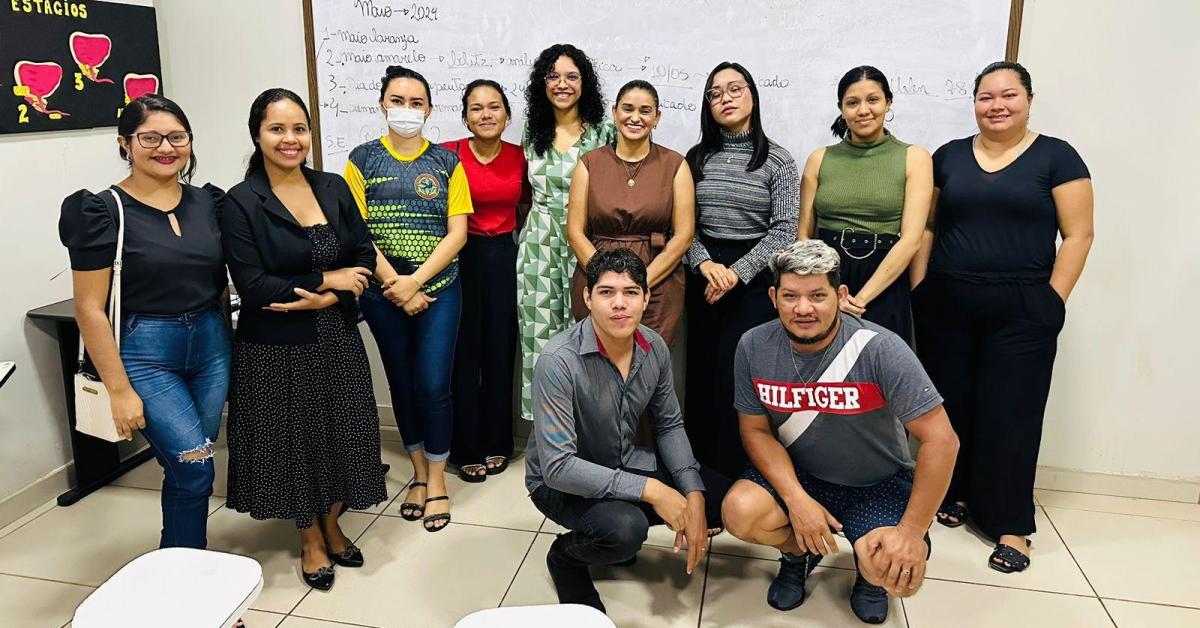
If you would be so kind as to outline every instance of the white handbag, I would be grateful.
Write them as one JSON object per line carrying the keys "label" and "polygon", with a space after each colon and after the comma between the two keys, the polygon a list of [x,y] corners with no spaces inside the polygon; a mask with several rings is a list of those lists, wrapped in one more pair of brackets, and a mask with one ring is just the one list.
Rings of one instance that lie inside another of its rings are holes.
{"label": "white handbag", "polygon": [[[109,393],[102,381],[84,370],[85,348],[81,332],[79,343],[78,363],[79,369],[74,378],[76,425],[77,431],[111,442],[117,442],[123,439],[118,435],[112,413]],[[121,338],[121,284],[123,244],[125,227],[123,205],[120,197],[114,190],[109,190],[116,202],[119,221],[115,256],[112,269],[112,279],[108,309],[108,318],[112,328],[115,343],[119,355]]]}

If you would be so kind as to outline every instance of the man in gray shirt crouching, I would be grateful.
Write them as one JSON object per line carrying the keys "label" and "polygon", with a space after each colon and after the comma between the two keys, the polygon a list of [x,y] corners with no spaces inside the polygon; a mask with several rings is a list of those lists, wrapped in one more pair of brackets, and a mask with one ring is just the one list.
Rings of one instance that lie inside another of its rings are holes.
{"label": "man in gray shirt crouching", "polygon": [[[689,575],[707,552],[709,523],[719,521],[721,501],[731,481],[697,464],[686,436],[674,388],[669,350],[660,335],[639,323],[650,298],[645,264],[633,251],[624,248],[597,252],[586,265],[587,287],[583,296],[591,315],[550,340],[536,364],[532,387],[534,425],[526,449],[526,486],[536,507],[552,520],[571,531],[554,540],[546,559],[560,602],[584,604],[605,611],[589,572],[589,565],[629,564],[647,538],[648,526],[664,523],[676,532],[675,549],[687,548],[686,570]],[[640,418],[648,410],[654,419],[657,453],[633,444]]]}
{"label": "man in gray shirt crouching", "polygon": [[[847,287],[839,284],[839,255],[821,240],[802,240],[775,254],[771,261],[775,285],[768,291],[779,317],[743,334],[735,354],[735,399],[742,441],[752,463],[729,491],[723,505],[724,522],[735,537],[781,550],[781,570],[768,591],[768,604],[782,611],[798,607],[805,600],[804,580],[825,554],[838,551],[832,531],[842,532],[852,544],[859,572],[849,599],[855,616],[867,623],[884,623],[889,609],[888,595],[911,596],[921,585],[930,548],[927,532],[950,481],[959,444],[938,394],[911,349],[892,332],[839,310],[839,301],[847,297]],[[921,443],[915,464],[910,455],[905,432]]]}

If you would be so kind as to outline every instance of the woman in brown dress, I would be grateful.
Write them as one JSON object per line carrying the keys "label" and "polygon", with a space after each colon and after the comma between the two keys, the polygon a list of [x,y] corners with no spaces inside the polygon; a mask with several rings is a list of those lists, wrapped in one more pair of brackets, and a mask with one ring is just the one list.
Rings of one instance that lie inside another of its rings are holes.
{"label": "woman in brown dress", "polygon": [[572,284],[572,312],[576,321],[586,317],[588,312],[582,296],[586,281],[582,268],[596,251],[625,247],[637,253],[647,265],[651,297],[642,322],[657,332],[671,345],[683,310],[685,278],[680,262],[692,240],[695,228],[694,185],[689,167],[681,154],[651,142],[651,132],[660,120],[658,94],[654,87],[645,81],[633,80],[620,89],[612,113],[618,132],[616,145],[603,147],[585,154],[577,165],[570,189],[567,219],[567,235],[578,262]]}

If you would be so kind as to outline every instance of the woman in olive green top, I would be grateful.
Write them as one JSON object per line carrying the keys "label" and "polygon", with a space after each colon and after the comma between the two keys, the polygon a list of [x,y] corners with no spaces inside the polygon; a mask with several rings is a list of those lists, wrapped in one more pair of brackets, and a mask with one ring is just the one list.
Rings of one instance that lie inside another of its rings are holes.
{"label": "woman in olive green top", "polygon": [[933,193],[932,160],[927,150],[901,142],[885,129],[885,116],[891,110],[892,94],[884,74],[872,66],[860,66],[846,73],[838,84],[839,115],[831,129],[843,141],[814,151],[807,160],[802,177],[798,239],[821,238],[837,250],[841,258],[841,279],[850,292],[840,303],[841,309],[890,329],[911,344],[912,330],[908,275],[908,264],[919,248]]}

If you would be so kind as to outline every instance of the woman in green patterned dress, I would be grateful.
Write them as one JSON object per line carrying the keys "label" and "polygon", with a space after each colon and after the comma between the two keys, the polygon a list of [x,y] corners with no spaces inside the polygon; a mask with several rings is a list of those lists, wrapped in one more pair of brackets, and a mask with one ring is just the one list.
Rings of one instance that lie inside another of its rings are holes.
{"label": "woman in green patterned dress", "polygon": [[534,65],[526,88],[527,118],[522,144],[528,163],[528,175],[533,191],[532,207],[520,235],[517,268],[518,282],[518,311],[522,357],[521,413],[526,420],[532,420],[530,385],[535,363],[547,341],[573,323],[570,302],[570,284],[576,261],[565,234],[567,200],[573,172],[581,156],[591,150],[613,142],[616,132],[611,122],[604,119],[604,102],[597,75],[589,58],[579,49],[569,44],[556,44],[542,51]]}

